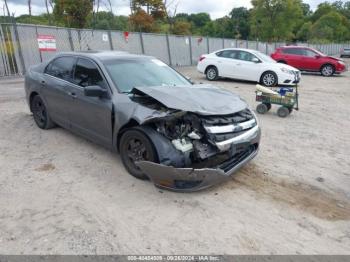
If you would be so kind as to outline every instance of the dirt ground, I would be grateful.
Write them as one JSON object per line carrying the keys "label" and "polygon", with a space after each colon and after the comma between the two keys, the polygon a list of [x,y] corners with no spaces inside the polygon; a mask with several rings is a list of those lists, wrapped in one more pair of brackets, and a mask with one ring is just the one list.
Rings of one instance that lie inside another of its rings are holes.
{"label": "dirt ground", "polygon": [[[277,118],[275,107],[270,113],[258,117],[263,131],[261,149],[258,157],[234,176],[231,181],[202,192],[187,194],[172,193],[155,188],[150,182],[137,180],[126,173],[118,155],[59,128],[44,132],[36,127],[25,103],[22,79],[0,80],[0,254],[215,254],[350,254],[350,73],[340,76],[326,78],[311,74],[303,75],[300,90],[300,112],[295,112],[286,119]],[[219,80],[216,84],[239,94],[255,109],[256,105],[254,94],[254,84],[229,80]],[[197,73],[195,68],[180,68],[181,72],[198,82],[205,82],[204,77]]]}

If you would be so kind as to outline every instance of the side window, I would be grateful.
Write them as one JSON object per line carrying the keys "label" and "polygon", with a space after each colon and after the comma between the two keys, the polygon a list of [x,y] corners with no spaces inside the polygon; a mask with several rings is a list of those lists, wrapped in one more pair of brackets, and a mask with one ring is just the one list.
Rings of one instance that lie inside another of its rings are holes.
{"label": "side window", "polygon": [[238,55],[238,59],[240,60],[252,62],[253,58],[257,58],[256,56],[248,52],[244,51],[240,51]]}
{"label": "side window", "polygon": [[308,57],[313,57],[314,58],[317,54],[313,51],[308,49],[304,49],[306,50],[302,50],[304,51],[304,55]]}
{"label": "side window", "polygon": [[302,49],[296,48],[286,48],[288,49],[284,49],[283,52],[283,53],[293,55],[304,55],[304,51]]}
{"label": "side window", "polygon": [[237,51],[231,50],[225,50],[221,52],[220,53],[220,57],[234,59],[238,59],[236,58],[237,56]]}
{"label": "side window", "polygon": [[97,85],[106,88],[106,85],[96,65],[92,62],[86,59],[78,59],[78,61],[75,68],[74,79],[75,84],[76,84],[83,87]]}
{"label": "side window", "polygon": [[45,73],[58,78],[68,81],[72,82],[72,75],[73,69],[76,59],[77,58],[71,57],[60,57],[51,62],[47,67],[45,71]]}

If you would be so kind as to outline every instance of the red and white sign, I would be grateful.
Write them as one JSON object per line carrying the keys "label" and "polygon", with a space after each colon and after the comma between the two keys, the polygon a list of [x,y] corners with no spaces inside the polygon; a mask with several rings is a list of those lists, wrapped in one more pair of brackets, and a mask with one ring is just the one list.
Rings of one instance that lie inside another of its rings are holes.
{"label": "red and white sign", "polygon": [[39,49],[41,51],[56,51],[56,40],[55,36],[51,35],[38,35],[37,38]]}

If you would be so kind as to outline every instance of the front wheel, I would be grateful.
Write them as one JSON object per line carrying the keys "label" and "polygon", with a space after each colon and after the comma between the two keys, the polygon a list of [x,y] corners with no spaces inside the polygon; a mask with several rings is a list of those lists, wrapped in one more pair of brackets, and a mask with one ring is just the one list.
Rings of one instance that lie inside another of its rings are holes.
{"label": "front wheel", "polygon": [[53,121],[51,119],[48,112],[46,107],[43,101],[39,95],[35,95],[31,100],[30,104],[31,112],[32,110],[34,120],[38,127],[42,129],[49,129],[54,127],[55,125]]}
{"label": "front wheel", "polygon": [[323,76],[328,77],[332,76],[335,72],[335,70],[333,66],[331,65],[324,65],[321,69],[321,73]]}
{"label": "front wheel", "polygon": [[144,133],[139,130],[135,129],[132,129],[125,131],[121,138],[120,147],[119,146],[121,158],[124,165],[128,172],[133,176],[139,179],[144,179],[142,180],[149,179],[135,163],[139,161],[144,161],[157,162],[157,155],[155,151],[152,143]]}
{"label": "front wheel", "polygon": [[267,105],[268,104],[261,103],[263,104],[259,104],[256,109],[256,111],[260,114],[264,114],[269,111],[269,109]]}
{"label": "front wheel", "polygon": [[267,87],[273,87],[277,85],[278,83],[278,79],[277,74],[271,71],[266,71],[268,72],[263,73],[261,77],[260,82],[261,84]]}
{"label": "front wheel", "polygon": [[282,118],[286,118],[290,113],[290,112],[289,108],[283,106],[279,108],[277,112],[278,116]]}

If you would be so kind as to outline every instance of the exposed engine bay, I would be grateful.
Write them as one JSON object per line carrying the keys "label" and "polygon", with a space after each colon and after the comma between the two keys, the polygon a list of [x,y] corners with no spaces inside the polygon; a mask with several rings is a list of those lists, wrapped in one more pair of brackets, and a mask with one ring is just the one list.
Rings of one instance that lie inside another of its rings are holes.
{"label": "exposed engine bay", "polygon": [[[256,121],[253,114],[248,109],[235,114],[227,116],[200,116],[193,113],[186,113],[155,122],[153,125],[157,132],[165,137],[170,141],[174,148],[183,154],[186,160],[185,167],[195,166],[210,167],[217,163],[210,164],[208,160],[213,160],[213,156],[218,156],[215,162],[220,162],[219,158],[223,161],[236,154],[238,150],[230,146],[223,148],[217,145],[218,143],[227,141],[245,132],[256,125]],[[246,123],[251,121],[251,125],[243,126],[242,123]]]}

